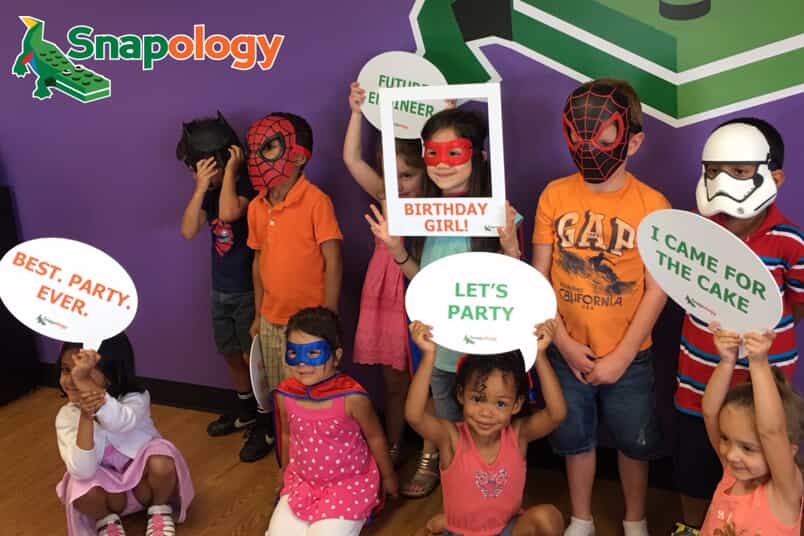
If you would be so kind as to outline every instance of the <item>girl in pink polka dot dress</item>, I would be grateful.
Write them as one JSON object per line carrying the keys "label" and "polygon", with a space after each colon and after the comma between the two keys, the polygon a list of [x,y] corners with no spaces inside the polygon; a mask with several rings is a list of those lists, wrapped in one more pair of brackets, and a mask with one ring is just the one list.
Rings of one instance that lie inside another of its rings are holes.
{"label": "girl in pink polka dot dress", "polygon": [[366,392],[355,380],[335,370],[342,357],[340,326],[336,314],[322,307],[299,310],[288,322],[286,361],[291,376],[281,383],[274,392],[278,434],[278,453],[282,467],[280,499],[273,513],[266,536],[294,535],[307,536],[356,536],[380,503],[384,493],[397,496],[398,484],[381,426]]}

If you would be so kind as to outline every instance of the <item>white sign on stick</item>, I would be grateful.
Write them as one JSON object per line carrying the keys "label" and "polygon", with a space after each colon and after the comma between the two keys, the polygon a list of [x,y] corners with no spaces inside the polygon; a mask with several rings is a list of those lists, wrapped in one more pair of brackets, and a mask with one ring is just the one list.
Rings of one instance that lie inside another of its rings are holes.
{"label": "white sign on stick", "polygon": [[420,270],[410,283],[405,300],[408,316],[413,320],[418,320],[433,327],[433,340],[438,344],[456,351],[474,354],[491,354],[521,349],[527,370],[534,364],[537,352],[537,341],[533,333],[536,324],[555,317],[557,304],[554,290],[548,281],[534,268],[528,264],[502,254],[479,252],[470,252],[445,257]]}
{"label": "white sign on stick", "polygon": [[[396,88],[380,88],[380,111],[388,226],[390,234],[398,236],[498,236],[497,227],[505,226],[505,180],[500,89],[499,83]],[[395,102],[408,100],[427,101],[445,101],[452,99],[486,100],[488,106],[489,158],[491,174],[491,197],[444,197],[434,198],[398,197],[397,166],[393,124],[393,107]]]}
{"label": "white sign on stick", "polygon": [[82,343],[85,348],[98,349],[102,341],[119,333],[128,327],[136,314],[138,303],[137,291],[131,278],[118,262],[102,251],[84,243],[64,238],[40,238],[19,244],[6,253],[0,261],[0,298],[11,313],[22,323],[38,333],[57,340]]}
{"label": "white sign on stick", "polygon": [[[380,89],[395,87],[439,86],[446,85],[447,81],[439,69],[422,56],[414,53],[397,51],[383,53],[369,60],[359,73],[357,81],[366,92],[366,99],[362,107],[363,116],[376,128],[380,130]],[[445,101],[436,101],[424,102],[416,100],[394,102],[393,109],[394,134],[397,138],[410,139],[418,139],[423,125],[429,117],[447,107]]]}
{"label": "white sign on stick", "polygon": [[[253,392],[256,400],[260,407],[265,411],[271,411],[271,393],[267,382],[267,378],[262,354],[259,335],[256,335],[252,342],[249,359],[250,377]],[[284,363],[284,355],[282,358]]]}
{"label": "white sign on stick", "polygon": [[637,231],[637,242],[640,254],[649,272],[665,292],[690,314],[706,322],[718,321],[723,328],[741,333],[749,331],[762,331],[777,326],[782,314],[782,299],[774,278],[756,254],[739,238],[715,222],[687,211],[669,209],[655,212],[643,219]]}

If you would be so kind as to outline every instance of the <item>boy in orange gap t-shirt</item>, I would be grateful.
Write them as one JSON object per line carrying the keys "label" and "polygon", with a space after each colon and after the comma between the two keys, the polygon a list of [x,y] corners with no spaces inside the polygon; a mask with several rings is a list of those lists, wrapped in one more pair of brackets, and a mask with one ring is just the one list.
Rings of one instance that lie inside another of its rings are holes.
{"label": "boy in orange gap t-shirt", "polygon": [[[275,388],[284,377],[285,327],[289,318],[302,308],[322,306],[337,312],[342,276],[341,233],[330,198],[302,175],[303,168],[312,156],[312,129],[302,117],[288,113],[273,113],[252,124],[247,134],[249,176],[255,189],[260,193],[248,206],[248,246],[255,250],[253,269],[256,316],[251,328],[252,336],[259,335],[269,390]],[[245,455],[263,456],[272,443],[268,414],[272,408],[261,408],[256,427],[252,434],[253,451]]]}
{"label": "boy in orange gap t-shirt", "polygon": [[579,173],[551,181],[540,196],[535,222],[533,265],[551,281],[557,296],[560,326],[548,355],[558,376],[568,407],[567,418],[549,438],[554,451],[566,459],[573,517],[565,535],[584,536],[595,534],[590,502],[595,473],[598,405],[616,442],[626,510],[623,524],[626,536],[646,536],[645,501],[649,460],[655,456],[661,439],[655,408],[654,376],[651,354],[651,330],[667,298],[645,269],[636,247],[636,231],[642,219],[653,211],[670,207],[666,198],[626,171],[626,160],[637,152],[644,139],[640,103],[635,91],[623,80],[600,79],[582,85],[569,96],[563,115],[563,132]]}

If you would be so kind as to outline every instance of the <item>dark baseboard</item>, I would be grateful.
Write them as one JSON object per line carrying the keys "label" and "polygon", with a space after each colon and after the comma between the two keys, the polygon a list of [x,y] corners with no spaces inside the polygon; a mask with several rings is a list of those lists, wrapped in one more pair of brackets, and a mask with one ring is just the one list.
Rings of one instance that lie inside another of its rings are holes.
{"label": "dark baseboard", "polygon": [[[150,393],[152,402],[180,408],[219,413],[229,410],[235,405],[235,394],[233,390],[153,378],[141,377],[140,380]],[[41,363],[40,386],[58,387],[58,377],[53,363]]]}

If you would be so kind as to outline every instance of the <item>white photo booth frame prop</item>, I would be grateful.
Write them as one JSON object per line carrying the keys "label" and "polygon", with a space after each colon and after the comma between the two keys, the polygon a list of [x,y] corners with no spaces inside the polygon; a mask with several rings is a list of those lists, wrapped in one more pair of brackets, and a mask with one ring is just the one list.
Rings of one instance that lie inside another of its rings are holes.
{"label": "white photo booth frame prop", "polygon": [[[502,126],[501,96],[499,84],[490,83],[380,89],[380,114],[388,227],[391,235],[400,236],[498,236],[497,228],[505,225],[505,177]],[[492,193],[491,197],[413,198],[400,199],[398,195],[396,154],[394,134],[393,106],[396,101],[414,100],[419,101],[444,100],[465,99],[486,101],[488,107],[489,155]]]}

